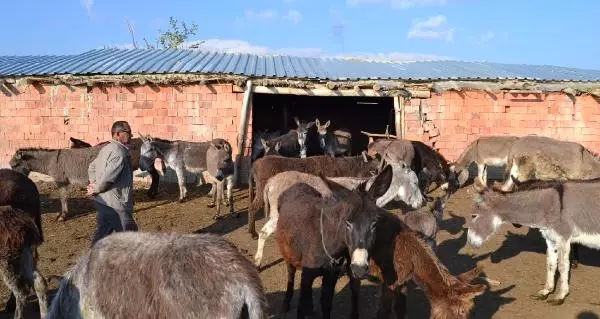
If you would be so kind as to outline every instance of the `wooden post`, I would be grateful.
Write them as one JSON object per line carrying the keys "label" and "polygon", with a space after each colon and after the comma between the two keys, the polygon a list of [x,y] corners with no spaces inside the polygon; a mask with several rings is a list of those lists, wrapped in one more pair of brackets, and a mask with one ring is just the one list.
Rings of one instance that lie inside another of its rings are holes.
{"label": "wooden post", "polygon": [[400,96],[395,96],[394,99],[395,122],[396,137],[399,139],[403,139],[405,135],[404,132],[405,121],[404,120],[404,97]]}
{"label": "wooden post", "polygon": [[246,137],[248,129],[248,114],[250,109],[249,107],[252,102],[253,84],[251,80],[247,80],[246,86],[243,98],[243,102],[241,110],[240,125],[238,131],[237,146],[238,144],[238,153],[235,158],[234,181],[235,187],[238,188],[239,186],[239,177],[240,163],[244,153]]}

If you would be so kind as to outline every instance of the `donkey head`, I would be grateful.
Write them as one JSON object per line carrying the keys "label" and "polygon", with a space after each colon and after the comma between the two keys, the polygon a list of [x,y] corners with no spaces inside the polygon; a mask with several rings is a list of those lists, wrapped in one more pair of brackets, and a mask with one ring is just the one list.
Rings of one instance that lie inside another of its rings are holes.
{"label": "donkey head", "polygon": [[[380,197],[376,200],[378,207],[384,207],[387,203],[393,199],[403,202],[415,209],[422,207],[425,200],[419,186],[419,180],[417,174],[408,166],[403,162],[396,163],[390,162],[388,165],[388,162],[382,159],[381,162],[381,167],[377,170],[382,172],[385,168],[392,167],[393,177],[389,189]],[[371,187],[372,178],[367,183],[367,187]]]}
{"label": "donkey head", "polygon": [[142,143],[140,147],[140,155],[139,166],[142,171],[148,171],[158,157],[162,159],[159,149],[154,145],[154,139],[150,135],[142,136],[140,133],[140,136]]}
{"label": "donkey head", "polygon": [[369,252],[375,239],[375,231],[382,209],[376,205],[375,200],[386,192],[389,187],[392,180],[393,173],[391,167],[387,167],[374,180],[370,188],[367,189],[366,181],[351,191],[322,176],[323,180],[337,196],[341,194],[342,198],[337,205],[347,212],[343,218],[345,223],[345,238],[346,246],[351,257],[350,268],[355,278],[362,279],[369,273]]}
{"label": "donkey head", "polygon": [[314,121],[319,137],[319,141],[321,148],[325,148],[326,147],[325,142],[325,138],[327,134],[327,128],[329,127],[330,123],[329,119],[324,125],[321,125],[321,124],[318,118]]}
{"label": "donkey head", "polygon": [[472,219],[469,224],[467,238],[468,243],[473,247],[478,248],[492,236],[500,227],[504,221],[499,214],[496,203],[497,198],[503,195],[493,192],[485,192],[483,193],[475,193],[474,198],[474,208],[472,212]]}
{"label": "donkey head", "polygon": [[280,142],[276,142],[274,146],[270,143],[262,138],[260,139],[262,146],[263,150],[263,156],[272,155],[279,155],[280,146]]}
{"label": "donkey head", "polygon": [[218,181],[222,181],[225,177],[234,174],[234,163],[232,159],[232,151],[229,143],[223,140],[217,139],[211,142],[206,154],[207,165],[207,169],[209,173],[215,177]]}
{"label": "donkey head", "polygon": [[296,130],[298,137],[298,142],[300,146],[300,157],[304,159],[307,155],[306,141],[307,139],[308,131],[315,123],[316,122],[301,123],[297,117],[294,117],[294,120],[297,125],[298,126]]}
{"label": "donkey head", "polygon": [[275,145],[277,149],[277,154],[274,154],[272,144],[269,151],[266,148],[266,144],[268,144],[268,141],[277,137],[281,135],[279,130],[272,132],[268,132],[268,130],[264,131],[258,131],[253,133],[253,137],[252,154],[251,161],[253,162],[257,159],[262,156],[269,155],[278,155],[279,144]]}
{"label": "donkey head", "polygon": [[27,176],[32,170],[30,162],[31,160],[36,159],[34,155],[30,154],[26,151],[21,150],[17,150],[9,162],[11,169],[21,173]]}
{"label": "donkey head", "polygon": [[474,298],[484,293],[487,288],[485,284],[471,284],[469,283],[480,271],[479,267],[475,269],[468,271],[453,278],[453,283],[450,288],[452,292],[438,295],[434,295],[431,301],[431,318],[438,319],[466,319],[470,317],[470,313],[474,305]]}

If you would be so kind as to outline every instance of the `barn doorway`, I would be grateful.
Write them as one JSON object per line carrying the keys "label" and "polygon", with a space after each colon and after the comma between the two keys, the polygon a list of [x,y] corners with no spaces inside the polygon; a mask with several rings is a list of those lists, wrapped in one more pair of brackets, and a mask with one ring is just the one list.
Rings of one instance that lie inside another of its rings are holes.
{"label": "barn doorway", "polygon": [[302,122],[310,122],[318,118],[321,123],[331,120],[330,128],[334,130],[340,128],[347,128],[352,134],[353,140],[352,155],[358,155],[361,151],[366,150],[368,143],[368,137],[359,131],[383,133],[388,124],[390,134],[395,135],[394,108],[393,97],[358,97],[336,96],[314,96],[283,94],[276,94],[254,93],[252,104],[252,132],[268,130],[272,132],[276,130],[284,132],[297,128],[293,117],[297,116]]}

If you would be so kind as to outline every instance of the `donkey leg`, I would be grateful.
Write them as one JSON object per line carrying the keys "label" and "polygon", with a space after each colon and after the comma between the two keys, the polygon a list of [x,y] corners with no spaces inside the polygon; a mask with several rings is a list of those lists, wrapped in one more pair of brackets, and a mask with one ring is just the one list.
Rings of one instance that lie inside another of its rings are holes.
{"label": "donkey leg", "polygon": [[379,307],[376,314],[376,319],[385,319],[389,318],[391,312],[394,299],[394,291],[389,288],[384,282],[380,286],[381,293]]}
{"label": "donkey leg", "polygon": [[554,298],[548,300],[548,303],[555,305],[563,305],[565,297],[569,294],[569,276],[570,264],[569,259],[571,244],[569,240],[561,240],[557,242],[558,258],[558,265],[559,275],[558,292]]}
{"label": "donkey leg", "polygon": [[240,216],[239,211],[236,215],[235,212],[233,196],[233,175],[231,175],[226,178],[227,186],[227,206],[229,206],[229,210],[230,214],[237,218],[241,217]]}
{"label": "donkey leg", "polygon": [[180,166],[175,169],[178,181],[178,183],[180,191],[179,202],[183,202],[184,198],[185,198],[187,193],[187,189],[185,185],[185,176],[184,172],[183,167]]}
{"label": "donkey leg", "polygon": [[36,267],[33,274],[34,278],[34,288],[36,295],[38,299],[39,306],[41,318],[44,318],[46,315],[48,310],[47,289],[47,284],[45,279]]}
{"label": "donkey leg", "polygon": [[264,246],[267,239],[276,229],[277,222],[277,218],[270,218],[265,224],[260,231],[257,246],[257,250],[254,258],[256,267],[257,266],[258,268],[261,264],[263,256]]}
{"label": "donkey leg", "polygon": [[299,305],[297,311],[297,318],[302,319],[307,316],[311,316],[315,313],[313,305],[312,292],[312,287],[313,283],[316,278],[320,273],[320,269],[316,268],[304,268],[303,266],[302,270],[301,281],[300,296]]}
{"label": "donkey leg", "polygon": [[214,219],[218,219],[222,218],[220,215],[223,195],[224,181],[220,181],[222,182],[218,182],[215,184],[216,190],[216,196],[213,196],[213,199],[217,198],[216,199],[217,214],[214,217]]}
{"label": "donkey leg", "polygon": [[27,247],[23,249],[20,261],[20,267],[21,277],[28,288],[29,287],[33,287],[38,300],[41,318],[45,318],[48,309],[47,290],[47,285],[45,279],[40,273],[37,267],[37,258],[35,255],[36,247]]}
{"label": "donkey leg", "polygon": [[60,186],[59,189],[61,205],[61,211],[58,215],[56,219],[58,221],[65,221],[68,215],[67,190],[66,186]]}
{"label": "donkey leg", "polygon": [[579,244],[574,243],[572,244],[571,245],[571,252],[570,256],[571,268],[573,269],[578,267],[579,261]]}
{"label": "donkey leg", "polygon": [[217,192],[218,185],[216,181],[212,181],[211,184],[211,191],[206,195],[210,196],[211,200],[206,206],[212,208],[216,206],[216,202],[218,195],[218,190]]}
{"label": "donkey leg", "polygon": [[293,265],[289,264],[287,264],[287,271],[288,275],[286,292],[283,303],[282,307],[282,311],[283,313],[287,313],[289,311],[290,307],[290,303],[293,296],[294,290],[294,284],[296,269]]}
{"label": "donkey leg", "polygon": [[151,176],[151,184],[149,190],[147,191],[147,195],[150,199],[154,199],[157,195],[158,191],[160,176],[157,170],[153,167],[152,168],[148,170]]}
{"label": "donkey leg", "polygon": [[505,182],[500,188],[501,191],[506,192],[510,191],[512,188],[514,183],[513,182],[513,178],[511,177],[517,178],[519,169],[517,165],[515,160],[513,160],[511,168],[509,173]]}
{"label": "donkey leg", "polygon": [[[24,310],[26,301],[27,293],[22,285],[19,281],[19,274],[15,272],[15,266],[15,265],[6,261],[2,261],[0,268],[0,275],[5,283],[15,296],[15,308],[13,318],[18,319],[24,318]],[[19,264],[16,269],[20,268]]]}
{"label": "donkey leg", "polygon": [[403,319],[406,317],[407,307],[407,285],[405,284],[395,290],[394,308],[395,310],[397,319]]}
{"label": "donkey leg", "polygon": [[351,301],[352,307],[351,311],[350,318],[357,319],[359,318],[359,296],[360,292],[361,284],[360,280],[356,278],[352,275],[352,271],[350,268],[350,264],[351,263],[347,262],[347,267],[346,271],[349,277],[349,283],[351,291]]}
{"label": "donkey leg", "polygon": [[[557,267],[557,262],[558,256],[557,247],[556,243],[552,240],[546,238],[547,252],[547,265],[546,282],[544,288],[537,293],[538,294],[531,296],[535,299],[539,300],[543,300],[547,299],[548,295],[554,291],[555,284],[554,280]],[[545,237],[547,236],[545,231],[542,231],[542,235]]]}
{"label": "donkey leg", "polygon": [[321,295],[320,302],[321,306],[322,318],[325,319],[331,319],[332,302],[335,290],[335,286],[339,275],[339,271],[332,267],[325,269],[323,274]]}
{"label": "donkey leg", "polygon": [[481,184],[482,186],[486,186],[487,184],[487,176],[485,168],[485,163],[477,163],[478,173],[477,179]]}

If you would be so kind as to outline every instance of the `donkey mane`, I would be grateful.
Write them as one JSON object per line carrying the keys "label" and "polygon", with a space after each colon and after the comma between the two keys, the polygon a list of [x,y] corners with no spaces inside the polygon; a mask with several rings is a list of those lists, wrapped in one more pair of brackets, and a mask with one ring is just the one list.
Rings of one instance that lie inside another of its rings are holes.
{"label": "donkey mane", "polygon": [[[557,192],[559,197],[560,209],[563,210],[564,184],[567,181],[545,180],[530,180],[525,182],[519,183],[514,186],[513,190],[502,194],[507,194],[523,192],[540,190],[549,189],[553,189]],[[594,181],[600,181],[600,177],[592,180],[569,180],[569,182],[582,183],[590,183]]]}
{"label": "donkey mane", "polygon": [[24,147],[26,148],[21,148],[17,149],[17,152],[31,152],[35,151],[50,152],[59,151],[62,149],[58,148],[54,148],[36,147]]}
{"label": "donkey mane", "polygon": [[432,265],[441,277],[442,281],[445,285],[451,286],[454,281],[454,276],[450,273],[448,269],[436,256],[430,246],[423,240],[423,236],[417,232],[406,227],[402,231],[409,231],[414,234],[415,241],[418,243],[418,248],[421,249],[427,259]]}
{"label": "donkey mane", "polygon": [[42,243],[42,239],[38,229],[32,217],[26,214],[20,209],[8,205],[0,206],[0,259],[11,259],[18,256],[23,246],[27,246],[38,245]]}

